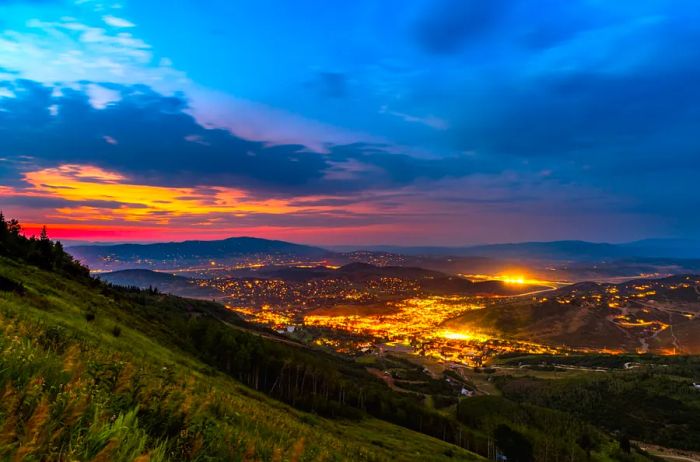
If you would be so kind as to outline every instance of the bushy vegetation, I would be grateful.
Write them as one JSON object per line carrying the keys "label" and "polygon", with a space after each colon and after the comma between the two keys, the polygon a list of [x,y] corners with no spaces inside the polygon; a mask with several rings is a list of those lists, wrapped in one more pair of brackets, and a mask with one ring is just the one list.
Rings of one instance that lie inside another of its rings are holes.
{"label": "bushy vegetation", "polygon": [[691,386],[691,378],[675,374],[679,371],[692,370],[685,367],[670,368],[658,366],[625,371],[604,373],[551,380],[530,377],[516,378],[498,378],[498,385],[505,396],[515,401],[559,410],[614,433],[628,436],[633,439],[680,449],[700,450],[700,393]]}
{"label": "bushy vegetation", "polygon": [[648,459],[629,448],[625,449],[619,442],[587,423],[567,413],[528,404],[519,404],[506,398],[495,396],[483,396],[462,400],[457,407],[457,415],[460,420],[471,427],[481,430],[492,439],[497,447],[512,461],[528,462],[533,461],[543,462],[552,461],[578,461],[603,460],[642,461]]}
{"label": "bushy vegetation", "polygon": [[663,356],[648,354],[572,354],[562,355],[540,354],[524,355],[520,353],[511,353],[499,357],[499,363],[506,365],[562,365],[592,368],[623,369],[626,365],[663,367],[666,374],[675,374],[700,380],[700,356]]}

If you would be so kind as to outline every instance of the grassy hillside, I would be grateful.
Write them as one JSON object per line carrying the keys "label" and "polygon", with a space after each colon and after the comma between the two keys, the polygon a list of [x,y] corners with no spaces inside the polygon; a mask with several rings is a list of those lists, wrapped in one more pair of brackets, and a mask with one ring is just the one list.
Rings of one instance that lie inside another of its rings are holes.
{"label": "grassy hillside", "polygon": [[0,452],[2,460],[411,460],[478,460],[477,456],[427,436],[376,419],[334,420],[302,412],[269,398],[245,386],[169,342],[159,315],[162,306],[172,305],[173,315],[184,311],[194,318],[204,317],[216,305],[143,292],[130,294],[106,287],[89,279],[68,277],[0,257]]}

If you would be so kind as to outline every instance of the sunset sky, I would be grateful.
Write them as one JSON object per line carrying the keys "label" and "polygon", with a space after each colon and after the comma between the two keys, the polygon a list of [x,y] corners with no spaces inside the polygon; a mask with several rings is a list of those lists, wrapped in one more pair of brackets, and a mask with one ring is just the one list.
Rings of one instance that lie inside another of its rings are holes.
{"label": "sunset sky", "polygon": [[700,233],[700,4],[695,0],[504,0],[206,1],[98,1],[0,0],[0,207],[6,216],[20,218],[29,233],[46,223],[51,237],[71,240],[140,241],[206,239],[245,235],[319,244],[392,244],[461,245],[473,243],[567,239],[621,242],[650,237],[697,237]]}

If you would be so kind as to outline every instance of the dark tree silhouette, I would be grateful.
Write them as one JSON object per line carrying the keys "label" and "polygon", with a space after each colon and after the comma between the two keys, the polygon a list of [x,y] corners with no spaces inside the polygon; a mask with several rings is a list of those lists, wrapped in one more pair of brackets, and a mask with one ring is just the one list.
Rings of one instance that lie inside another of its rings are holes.
{"label": "dark tree silhouette", "polygon": [[501,424],[495,429],[494,434],[497,446],[503,453],[506,457],[508,461],[517,462],[530,462],[534,461],[532,444],[524,435],[510,428],[509,426]]}

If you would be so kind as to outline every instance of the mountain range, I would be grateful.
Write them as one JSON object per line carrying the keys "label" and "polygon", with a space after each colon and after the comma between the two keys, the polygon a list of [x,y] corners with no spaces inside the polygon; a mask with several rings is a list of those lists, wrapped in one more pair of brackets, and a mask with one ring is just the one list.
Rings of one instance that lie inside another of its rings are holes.
{"label": "mountain range", "polygon": [[203,241],[199,240],[148,244],[86,245],[68,247],[71,254],[94,269],[109,269],[171,267],[183,264],[205,263],[210,260],[223,261],[257,256],[294,258],[303,260],[316,261],[325,259],[341,264],[350,262],[348,251],[362,249],[371,252],[381,252],[411,256],[458,257],[478,257],[496,259],[582,262],[656,258],[673,259],[700,259],[700,240],[652,239],[620,244],[599,243],[571,240],[562,241],[495,244],[461,247],[406,247],[394,246],[334,247],[330,249],[281,241],[247,237],[233,237],[222,240]]}
{"label": "mountain range", "polygon": [[700,258],[700,240],[682,239],[649,239],[617,244],[591,242],[576,240],[492,244],[456,247],[438,246],[422,246],[408,247],[387,245],[358,247],[354,246],[338,246],[332,248],[338,251],[364,250],[388,252],[407,255],[462,256],[548,260],[561,260],[582,261],[633,258]]}
{"label": "mountain range", "polygon": [[325,249],[275,240],[271,240],[248,237],[233,237],[221,240],[192,240],[188,241],[146,244],[86,245],[68,247],[69,252],[77,259],[93,268],[142,268],[190,264],[207,263],[211,260],[223,260],[250,257],[255,255],[317,259],[329,256],[333,253]]}

